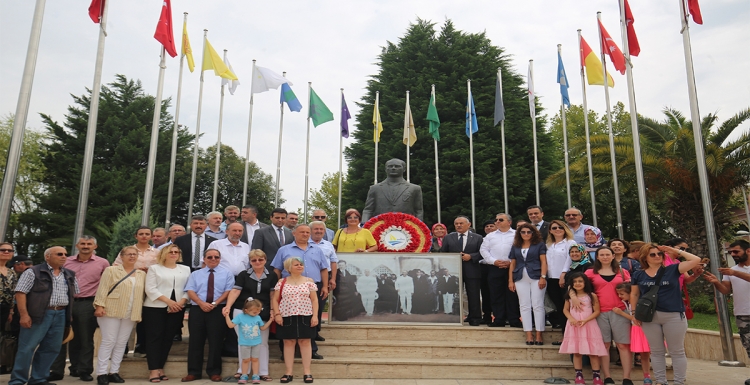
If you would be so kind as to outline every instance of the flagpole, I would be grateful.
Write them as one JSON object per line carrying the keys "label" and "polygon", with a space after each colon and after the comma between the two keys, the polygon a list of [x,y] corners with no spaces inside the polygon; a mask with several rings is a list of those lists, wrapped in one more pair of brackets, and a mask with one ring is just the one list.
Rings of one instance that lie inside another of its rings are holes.
{"label": "flagpole", "polygon": [[[441,213],[440,190],[440,183],[438,163],[438,144],[437,139],[433,138],[434,145],[435,163],[435,172],[436,188],[437,210],[437,222],[442,224],[441,217]],[[436,100],[435,85],[432,83],[431,88],[432,98],[435,105],[436,105]]]}
{"label": "flagpole", "polygon": [[623,41],[623,50],[626,61],[626,74],[628,89],[628,93],[630,112],[631,127],[633,139],[634,163],[636,174],[636,179],[642,228],[643,241],[647,243],[651,243],[649,216],[647,208],[647,200],[641,152],[640,141],[634,85],[632,69],[632,63],[630,57],[629,42],[627,32],[627,22],[625,12],[624,0],[619,0],[620,5],[621,33]]}
{"label": "flagpole", "polygon": [[472,125],[473,121],[472,117],[471,104],[472,100],[471,93],[471,80],[467,79],[467,86],[468,91],[467,100],[468,121],[469,129],[470,158],[470,169],[471,191],[471,200],[472,222],[473,225],[476,226],[475,213],[475,194],[474,171],[473,144],[473,129]]}
{"label": "flagpole", "polygon": [[73,249],[71,253],[75,253],[75,246],[80,238],[84,233],[86,219],[91,172],[93,162],[94,148],[98,117],[99,97],[101,86],[102,67],[105,44],[105,40],[107,35],[106,31],[107,13],[110,1],[105,1],[100,19],[100,27],[95,68],[94,80],[90,102],[89,116],[85,143],[83,164],[79,195],[78,206],[73,239]]}
{"label": "flagpole", "polygon": [[[713,274],[719,277],[718,269],[721,265],[712,205],[707,173],[702,131],[692,57],[688,22],[684,0],[679,0],[680,4],[684,54],[685,58],[687,81],[694,138],[697,169],[701,191],[703,213],[708,251],[710,258],[710,267]],[[714,290],[717,309],[724,360],[718,363],[722,366],[744,366],[744,363],[738,361],[736,354],[726,298],[719,290]]]}
{"label": "flagpole", "polygon": [[308,201],[308,197],[309,189],[308,185],[309,179],[309,163],[310,141],[310,128],[311,116],[312,110],[310,109],[311,97],[311,83],[313,82],[308,82],[308,107],[307,128],[306,151],[305,176],[305,186],[303,206],[303,223],[307,223]]}
{"label": "flagpole", "polygon": [[164,74],[166,66],[165,61],[166,50],[162,44],[161,53],[157,92],[155,100],[155,107],[152,125],[151,140],[150,144],[146,178],[141,224],[143,226],[150,226],[150,212],[152,197],[153,183],[155,176],[156,154],[158,143],[160,118],[161,114],[161,105],[163,90]]}
{"label": "flagpole", "polygon": [[[596,204],[594,184],[591,149],[587,103],[586,89],[583,62],[581,63],[580,72],[583,101],[584,120],[586,148],[587,159],[590,189],[590,196],[592,208],[592,218],[594,227],[598,227],[597,220]],[[577,29],[578,34],[579,50],[581,46],[581,29]],[[605,76],[605,88],[608,87],[608,81]]]}
{"label": "flagpole", "polygon": [[[0,241],[4,241],[11,214],[15,188],[22,150],[33,82],[34,77],[46,0],[36,0],[26,58],[16,110],[14,117],[14,122],[2,186],[0,193]],[[77,244],[77,240],[72,243]]]}
{"label": "flagpole", "polygon": [[252,85],[255,72],[256,61],[254,58],[252,61],[252,72],[250,88],[251,88],[251,93],[249,105],[248,131],[244,171],[243,190],[242,202],[243,208],[246,204],[247,193],[248,185],[248,178],[249,168],[250,158],[249,160],[250,152],[251,135],[254,99],[254,94]]}
{"label": "flagpole", "polygon": [[[194,149],[192,171],[189,200],[187,222],[190,223],[192,217],[197,173],[197,167],[199,146],[202,100],[204,81],[204,73],[202,65],[201,68],[199,93],[199,98],[197,110],[197,114],[196,131],[194,141]],[[204,29],[203,52],[201,58],[205,55],[207,36],[208,29]]]}
{"label": "flagpole", "polygon": [[410,111],[409,104],[409,95],[410,91],[406,90],[406,103],[404,123],[404,133],[407,137],[406,150],[406,155],[407,163],[406,161],[407,169],[406,168],[407,175],[407,182],[410,182],[410,148],[411,144],[409,128],[409,115]]}
{"label": "flagpole", "polygon": [[[503,182],[504,204],[504,212],[507,213],[509,209],[508,201],[507,186],[507,169],[506,164],[505,143],[504,128],[504,124],[505,118],[500,121],[501,125],[500,127],[501,137],[502,166],[503,170]],[[499,84],[499,93],[502,101],[502,82],[501,67],[498,67],[497,76]]]}
{"label": "flagpole", "polygon": [[[531,116],[532,120],[533,137],[534,157],[535,186],[536,198],[536,204],[540,206],[540,196],[539,177],[538,162],[537,139],[537,135],[535,113],[534,111],[534,116]],[[529,59],[529,73],[530,79],[528,80],[533,86],[533,59]],[[529,97],[533,97],[534,100],[530,102],[535,108],[535,96],[530,94]]]}
{"label": "flagpole", "polygon": [[[216,207],[218,194],[218,183],[220,164],[220,159],[221,139],[223,116],[223,111],[225,92],[225,83],[223,80],[221,85],[220,100],[220,107],[218,124],[217,143],[215,164],[215,168],[213,190],[212,207],[212,211],[216,211]],[[223,49],[224,55],[223,59],[226,64],[227,58],[227,50]]]}
{"label": "flagpole", "polygon": [[375,105],[377,110],[375,128],[375,135],[378,139],[375,143],[375,158],[374,179],[374,184],[378,184],[378,144],[380,139],[378,130],[380,125],[379,101],[379,91],[376,91],[376,96]]}
{"label": "flagpole", "polygon": [[605,52],[603,51],[604,43],[602,40],[601,23],[601,12],[597,12],[597,16],[599,33],[601,59],[603,68],[604,82],[605,98],[607,114],[607,118],[610,153],[615,200],[617,224],[618,235],[620,239],[624,239],[621,211],[619,188],[617,173],[616,159],[612,121],[609,94],[608,75],[605,56]]}
{"label": "flagpole", "polygon": [[[563,130],[564,148],[564,152],[565,156],[564,160],[565,166],[566,181],[567,193],[568,207],[572,207],[571,191],[570,182],[569,157],[568,145],[567,130],[567,126],[566,111],[564,102],[564,98],[561,94],[561,114]],[[561,44],[557,44],[558,51],[558,55],[561,55]]]}
{"label": "flagpole", "polygon": [[[343,136],[340,132],[339,139],[340,137],[339,150],[339,163],[338,198],[338,209],[337,218],[338,222],[337,224],[337,228],[341,228],[341,220],[342,198],[342,182],[343,160]],[[344,98],[344,90],[342,87],[340,90],[342,95],[341,102],[341,109],[343,112]],[[344,118],[342,115],[342,121]]]}
{"label": "flagpole", "polygon": [[[275,189],[275,207],[279,207],[279,201],[280,175],[281,153],[282,145],[283,123],[284,112],[283,108],[284,102],[280,102],[280,119],[279,138],[277,154],[276,184]],[[286,73],[285,70],[282,74],[283,77],[285,77]]]}
{"label": "flagpole", "polygon": [[[180,62],[175,112],[172,140],[171,155],[169,181],[167,203],[166,211],[165,228],[169,228],[170,223],[172,202],[174,185],[176,162],[177,145],[178,141],[179,116],[181,99],[181,93],[183,72],[185,53],[182,51],[180,58]],[[184,12],[183,26],[185,27],[188,13]]]}

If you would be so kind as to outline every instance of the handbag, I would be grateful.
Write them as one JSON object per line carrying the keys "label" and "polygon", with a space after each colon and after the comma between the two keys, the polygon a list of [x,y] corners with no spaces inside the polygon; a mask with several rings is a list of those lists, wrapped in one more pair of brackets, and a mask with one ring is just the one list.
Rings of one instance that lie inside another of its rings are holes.
{"label": "handbag", "polygon": [[[279,301],[279,306],[280,304],[282,299],[282,295],[283,289],[287,279],[284,278],[281,280],[281,284],[278,295]],[[276,332],[276,330],[277,325],[275,322],[271,322],[271,325],[269,329],[271,334]]]}
{"label": "handbag", "polygon": [[14,365],[18,344],[18,337],[10,333],[10,322],[6,322],[3,332],[0,335],[0,366],[3,366],[7,368],[12,368]]}
{"label": "handbag", "polygon": [[661,267],[656,276],[655,285],[651,287],[648,292],[640,296],[636,306],[634,317],[641,322],[651,322],[656,309],[658,297],[658,291],[661,286],[661,280],[665,271],[665,267]]}
{"label": "handbag", "polygon": [[109,290],[107,294],[108,297],[113,291],[114,291],[116,287],[131,275],[136,271],[136,269],[132,269],[128,274],[113,285]]}

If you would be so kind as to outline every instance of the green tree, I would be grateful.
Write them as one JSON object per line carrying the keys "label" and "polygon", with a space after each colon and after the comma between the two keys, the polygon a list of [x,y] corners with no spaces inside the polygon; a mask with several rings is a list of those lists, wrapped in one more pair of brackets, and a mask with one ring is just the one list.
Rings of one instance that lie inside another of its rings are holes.
{"label": "green tree", "polygon": [[[37,209],[44,187],[43,179],[45,172],[45,166],[42,160],[45,154],[44,144],[46,137],[44,133],[27,128],[23,139],[22,150],[12,204],[9,226],[6,232],[6,241],[13,243],[19,254],[30,254],[34,235],[39,233],[39,227],[32,225],[24,219],[31,212]],[[10,143],[14,121],[14,115],[8,114],[0,118],[0,180],[4,180]]]}
{"label": "green tree", "polygon": [[[435,83],[437,98],[436,103],[441,122],[439,146],[442,218],[452,218],[458,214],[471,215],[469,141],[465,133],[465,120],[467,93],[466,80],[470,79],[477,113],[478,131],[473,137],[476,210],[477,221],[482,221],[503,210],[502,167],[500,129],[493,126],[495,81],[497,69],[502,69],[504,103],[506,110],[506,151],[510,213],[525,215],[526,207],[535,203],[534,170],[532,140],[532,124],[529,117],[524,78],[511,69],[510,56],[503,49],[493,45],[484,33],[468,33],[456,30],[451,21],[446,21],[438,33],[434,23],[418,19],[396,43],[388,42],[378,57],[379,70],[368,82],[366,94],[358,104],[362,108],[356,118],[357,129],[354,133],[354,143],[344,151],[349,163],[344,206],[362,208],[373,179],[374,150],[372,117],[376,90],[380,92],[380,111],[384,128],[379,145],[379,177],[384,178],[383,166],[386,160],[395,157],[405,160],[405,147],[402,143],[405,91],[410,90],[410,103],[419,140],[411,148],[411,182],[422,186],[426,223],[437,221],[433,141],[429,135],[426,117],[431,85]],[[561,159],[552,151],[552,140],[545,132],[546,120],[541,116],[542,108],[537,105],[537,120],[540,181],[559,168]],[[555,188],[542,191],[541,202],[547,212],[563,212],[566,203],[563,189]]]}
{"label": "green tree", "polygon": [[[108,253],[104,254],[99,251],[99,255],[105,256],[111,263],[115,260],[118,254],[123,247],[135,244],[136,242],[134,235],[141,224],[143,209],[141,200],[139,197],[134,206],[124,212],[120,213],[112,225],[111,231],[109,235],[108,249]],[[149,226],[153,228],[157,226],[153,215],[150,215]]]}
{"label": "green tree", "polygon": [[[334,229],[338,228],[338,212],[339,172],[333,173],[326,173],[321,181],[321,185],[320,189],[310,189],[309,200],[310,214],[312,210],[319,209],[325,210],[327,217],[326,224],[328,228]],[[345,176],[342,181],[343,186],[346,182]],[[342,207],[342,211],[346,211],[346,207]]]}

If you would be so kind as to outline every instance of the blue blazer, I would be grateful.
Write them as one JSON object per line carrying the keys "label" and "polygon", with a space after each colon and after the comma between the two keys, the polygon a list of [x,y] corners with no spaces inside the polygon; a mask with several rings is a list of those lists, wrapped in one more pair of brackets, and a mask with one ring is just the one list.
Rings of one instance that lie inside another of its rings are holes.
{"label": "blue blazer", "polygon": [[532,245],[529,248],[526,259],[524,260],[520,247],[512,247],[508,258],[516,262],[513,272],[513,279],[515,283],[523,278],[523,269],[526,269],[527,273],[531,279],[536,280],[540,279],[541,275],[541,264],[540,255],[545,254],[546,256],[547,246],[542,242]]}

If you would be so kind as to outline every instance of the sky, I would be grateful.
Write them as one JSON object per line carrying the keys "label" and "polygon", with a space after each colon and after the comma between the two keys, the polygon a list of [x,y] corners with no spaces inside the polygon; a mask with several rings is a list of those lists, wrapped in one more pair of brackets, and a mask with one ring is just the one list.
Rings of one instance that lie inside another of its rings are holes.
{"label": "sky", "polygon": [[[319,188],[324,174],[338,171],[340,91],[342,87],[352,116],[356,115],[368,79],[378,71],[377,56],[388,41],[395,43],[418,18],[437,23],[436,30],[449,18],[459,30],[472,33],[485,32],[494,45],[504,48],[516,72],[526,77],[529,59],[534,59],[534,89],[549,118],[560,109],[560,92],[556,82],[557,44],[562,44],[562,57],[571,86],[569,91],[572,104],[582,104],[578,54],[577,29],[582,29],[583,37],[598,52],[596,12],[601,10],[603,24],[621,48],[618,0],[527,0],[520,2],[489,0],[456,1],[438,0],[342,0],[310,1],[172,0],[173,24],[178,52],[184,12],[188,12],[188,31],[198,66],[193,74],[184,69],[179,123],[196,130],[203,29],[208,29],[208,40],[221,55],[224,48],[241,83],[234,95],[225,94],[221,139],[243,157],[246,151],[252,62],[279,73],[286,71],[297,97],[306,106],[308,81],[336,116],[335,121],[311,128],[309,188]],[[41,112],[61,123],[74,95],[82,95],[92,85],[99,28],[88,17],[89,0],[47,1],[32,92],[27,127],[42,131]],[[721,122],[750,106],[750,3],[746,0],[701,0],[704,25],[689,23],[700,114],[717,113]],[[630,0],[642,53],[632,61],[638,113],[660,120],[665,106],[690,114],[678,0]],[[155,95],[158,83],[160,44],[152,37],[163,5],[161,0],[110,0],[102,83],[112,82],[116,73],[141,80],[146,93]],[[35,1],[0,1],[0,115],[14,114],[27,50]],[[288,210],[303,207],[304,191],[307,112],[289,112],[285,106],[280,183]],[[263,171],[275,177],[279,134],[279,92],[275,90],[255,95],[249,159],[257,163]],[[217,141],[221,81],[211,72],[205,72],[200,147],[211,146]],[[174,98],[170,113],[174,115],[180,57],[167,58],[163,96]],[[603,87],[587,87],[589,109],[601,114],[606,112]],[[610,92],[611,105],[621,100],[628,107],[625,76],[613,72],[616,85]],[[426,120],[415,116],[419,145],[429,145]],[[411,104],[428,103],[429,96],[410,93]],[[386,127],[383,135],[402,135],[402,127]],[[379,90],[404,94],[404,90]],[[373,129],[366,121],[361,129]],[[750,127],[746,122],[741,128],[746,132]]]}

